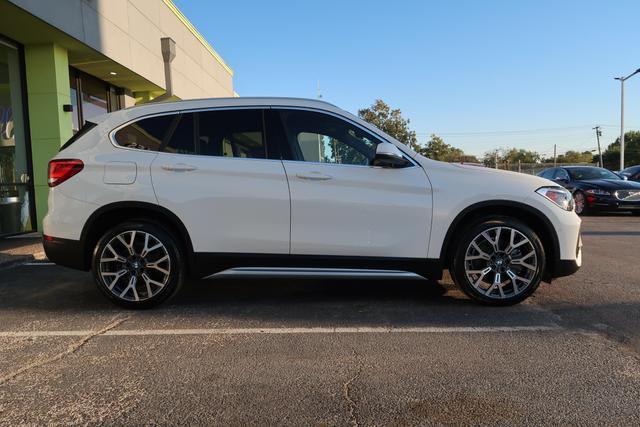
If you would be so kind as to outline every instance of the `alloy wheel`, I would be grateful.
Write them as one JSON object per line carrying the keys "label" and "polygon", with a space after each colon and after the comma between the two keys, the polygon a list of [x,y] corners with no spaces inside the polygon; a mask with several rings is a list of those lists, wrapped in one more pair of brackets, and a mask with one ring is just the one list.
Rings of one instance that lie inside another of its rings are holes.
{"label": "alloy wheel", "polygon": [[139,302],[147,300],[155,296],[162,291],[169,281],[171,274],[171,261],[168,250],[160,240],[151,234],[140,230],[123,231],[110,239],[101,252],[99,262],[99,274],[104,285],[113,295],[122,300]]}
{"label": "alloy wheel", "polygon": [[474,238],[466,249],[464,261],[466,278],[473,287],[484,296],[496,300],[514,297],[520,294],[532,284],[539,270],[538,257],[535,247],[529,238],[515,228],[503,226],[488,229],[483,231]]}

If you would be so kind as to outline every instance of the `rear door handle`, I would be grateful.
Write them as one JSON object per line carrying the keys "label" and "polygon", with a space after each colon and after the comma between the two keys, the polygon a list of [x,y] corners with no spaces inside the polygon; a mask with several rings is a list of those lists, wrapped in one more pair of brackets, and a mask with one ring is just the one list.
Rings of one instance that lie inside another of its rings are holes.
{"label": "rear door handle", "polygon": [[160,167],[164,170],[170,171],[181,172],[193,171],[197,169],[197,167],[195,166],[182,163],[177,163],[179,164],[165,164]]}
{"label": "rear door handle", "polygon": [[310,180],[316,180],[323,181],[332,179],[332,176],[330,175],[323,174],[319,172],[310,172],[308,173],[304,173],[296,174],[297,177],[301,179]]}

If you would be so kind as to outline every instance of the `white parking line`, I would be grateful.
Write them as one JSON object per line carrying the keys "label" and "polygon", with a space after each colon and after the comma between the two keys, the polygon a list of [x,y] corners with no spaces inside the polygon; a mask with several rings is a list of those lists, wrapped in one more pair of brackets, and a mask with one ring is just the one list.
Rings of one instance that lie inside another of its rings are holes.
{"label": "white parking line", "polygon": [[[539,332],[556,331],[562,328],[557,325],[535,325],[531,326],[498,326],[476,327],[470,326],[448,327],[336,327],[247,328],[184,329],[177,329],[109,330],[99,336],[170,336],[193,335],[250,335],[273,334],[340,334],[375,333],[379,334],[398,333],[438,334],[445,333],[499,333],[522,332]],[[84,336],[94,334],[93,330],[71,330],[69,331],[0,331],[0,337],[49,337]]]}

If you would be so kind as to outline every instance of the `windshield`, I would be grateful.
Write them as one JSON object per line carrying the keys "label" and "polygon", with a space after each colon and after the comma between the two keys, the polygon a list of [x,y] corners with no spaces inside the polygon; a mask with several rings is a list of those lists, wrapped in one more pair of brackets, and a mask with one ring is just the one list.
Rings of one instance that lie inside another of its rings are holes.
{"label": "windshield", "polygon": [[572,180],[590,180],[605,179],[620,180],[621,178],[617,175],[610,171],[606,169],[594,167],[586,167],[582,168],[568,168],[567,170]]}

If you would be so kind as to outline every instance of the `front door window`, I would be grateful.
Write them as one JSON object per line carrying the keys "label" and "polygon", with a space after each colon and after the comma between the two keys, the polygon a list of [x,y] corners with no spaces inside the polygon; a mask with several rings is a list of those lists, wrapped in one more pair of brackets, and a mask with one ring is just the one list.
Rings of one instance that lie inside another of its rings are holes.
{"label": "front door window", "polygon": [[370,165],[375,155],[377,145],[380,141],[356,126],[330,115],[321,113],[301,110],[279,110],[287,136],[295,157],[299,160],[310,162],[357,165]]}

